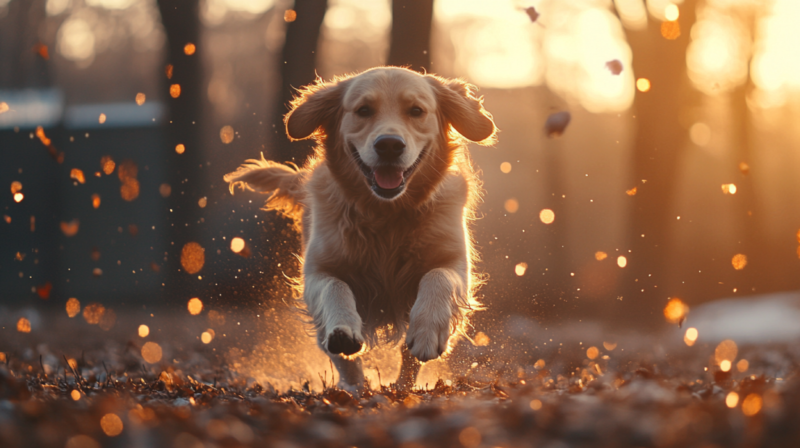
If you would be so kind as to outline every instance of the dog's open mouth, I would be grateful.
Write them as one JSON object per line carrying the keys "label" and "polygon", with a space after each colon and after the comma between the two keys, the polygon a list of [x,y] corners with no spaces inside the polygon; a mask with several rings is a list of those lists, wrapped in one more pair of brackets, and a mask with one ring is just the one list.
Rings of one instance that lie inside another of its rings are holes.
{"label": "dog's open mouth", "polygon": [[386,199],[392,199],[400,195],[405,189],[406,185],[406,181],[411,175],[419,164],[426,151],[424,148],[418,157],[412,165],[406,169],[396,165],[380,165],[374,168],[367,165],[362,161],[355,146],[350,146],[353,156],[362,172],[368,180],[373,191],[380,197]]}

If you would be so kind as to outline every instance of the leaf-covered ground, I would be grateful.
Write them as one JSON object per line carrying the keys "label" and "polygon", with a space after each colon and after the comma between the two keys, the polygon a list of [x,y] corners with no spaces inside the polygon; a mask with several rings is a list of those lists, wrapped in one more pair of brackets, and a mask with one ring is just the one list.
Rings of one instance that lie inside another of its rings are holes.
{"label": "leaf-covered ground", "polygon": [[[584,446],[635,447],[703,447],[800,446],[800,378],[796,374],[800,352],[793,344],[742,345],[721,372],[719,344],[706,344],[661,346],[644,337],[619,338],[613,343],[573,349],[566,339],[557,350],[528,349],[508,338],[494,348],[459,346],[466,368],[452,368],[446,376],[427,387],[405,392],[373,381],[373,387],[355,395],[330,386],[330,371],[320,371],[317,378],[282,385],[280,391],[268,380],[270,369],[286,374],[286,366],[311,355],[298,348],[271,355],[249,371],[243,363],[263,352],[242,347],[247,338],[264,338],[264,332],[240,330],[238,339],[223,346],[222,340],[249,323],[231,321],[217,331],[211,344],[178,336],[201,332],[175,318],[149,323],[150,334],[144,338],[134,332],[142,316],[127,318],[127,313],[120,313],[114,329],[107,332],[83,322],[44,318],[26,334],[4,323],[0,340],[0,447],[173,447],[178,448],[300,446],[349,447],[429,446],[476,447],[561,447]],[[145,346],[149,341],[159,345],[159,360],[154,362]],[[260,380],[255,372],[262,370],[267,374]]]}

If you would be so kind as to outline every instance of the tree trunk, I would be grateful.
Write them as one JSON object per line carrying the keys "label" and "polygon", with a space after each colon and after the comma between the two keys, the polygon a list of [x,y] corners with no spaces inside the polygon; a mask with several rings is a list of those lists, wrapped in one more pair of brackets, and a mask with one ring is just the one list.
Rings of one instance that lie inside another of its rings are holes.
{"label": "tree trunk", "polygon": [[327,0],[304,0],[295,2],[296,19],[287,25],[285,42],[280,63],[282,80],[273,119],[274,131],[272,135],[273,159],[280,162],[292,161],[301,166],[313,151],[313,142],[309,141],[297,142],[290,142],[287,137],[283,123],[283,116],[288,112],[290,103],[294,96],[296,89],[311,83],[317,78],[316,61],[318,42],[321,28],[327,8]]}
{"label": "tree trunk", "polygon": [[[202,218],[197,201],[206,195],[208,182],[200,168],[203,162],[201,137],[204,97],[202,62],[203,45],[200,41],[199,0],[159,0],[158,4],[167,38],[167,49],[165,71],[160,74],[164,80],[164,87],[168,119],[166,141],[167,182],[171,187],[171,193],[167,200],[170,212],[168,216],[169,227],[168,232],[170,250],[167,259],[166,290],[169,297],[177,293],[189,297],[193,288],[200,288],[199,283],[190,281],[194,276],[190,276],[181,268],[180,259],[182,247],[188,242],[195,241],[204,247],[207,243],[201,239]],[[185,46],[190,43],[194,45],[194,54],[186,55]],[[186,150],[180,155],[174,150],[178,144],[183,144]],[[180,95],[174,99],[174,85],[180,85]]]}
{"label": "tree trunk", "polygon": [[688,0],[681,5],[680,36],[674,40],[668,40],[661,35],[661,21],[650,19],[646,29],[641,31],[625,31],[633,54],[633,69],[636,76],[649,79],[651,83],[650,91],[636,93],[633,110],[637,127],[633,153],[632,174],[628,188],[637,187],[637,194],[630,198],[633,203],[630,219],[630,253],[623,253],[627,258],[626,274],[621,285],[622,299],[611,310],[623,325],[649,327],[664,320],[660,313],[670,292],[664,284],[667,254],[674,223],[673,208],[679,177],[680,162],[688,143],[688,133],[679,122],[680,111],[699,102],[699,93],[691,85],[686,68],[686,52],[690,39],[690,30],[695,21],[697,0]]}
{"label": "tree trunk", "polygon": [[431,63],[430,56],[430,42],[433,12],[433,0],[392,0],[392,19],[391,42],[387,65],[396,66],[406,66],[413,70],[422,71],[429,71]]}

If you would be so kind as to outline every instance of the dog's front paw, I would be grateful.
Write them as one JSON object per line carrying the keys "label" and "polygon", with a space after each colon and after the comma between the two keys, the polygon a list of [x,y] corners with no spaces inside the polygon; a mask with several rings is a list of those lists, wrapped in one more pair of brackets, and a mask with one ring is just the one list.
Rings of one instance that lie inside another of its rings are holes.
{"label": "dog's front paw", "polygon": [[446,320],[443,324],[436,324],[432,322],[421,322],[423,319],[412,319],[410,323],[406,339],[406,344],[411,354],[420,361],[424,362],[438,358],[447,350],[448,342],[450,337],[449,324]]}
{"label": "dog's front paw", "polygon": [[333,329],[333,330],[327,337],[327,349],[330,353],[335,354],[352,355],[361,351],[363,344],[363,339],[358,335],[357,335],[348,327],[341,326]]}

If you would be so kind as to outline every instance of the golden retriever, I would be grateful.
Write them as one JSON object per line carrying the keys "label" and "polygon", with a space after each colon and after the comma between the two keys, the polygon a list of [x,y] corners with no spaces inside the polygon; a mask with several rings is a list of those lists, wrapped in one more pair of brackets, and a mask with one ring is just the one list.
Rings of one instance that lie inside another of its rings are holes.
{"label": "golden retriever", "polygon": [[399,385],[413,386],[421,362],[435,359],[448,352],[456,334],[463,334],[471,312],[481,307],[474,295],[478,281],[472,270],[476,257],[467,224],[478,199],[479,183],[468,156],[466,140],[491,145],[497,132],[494,122],[469,84],[432,75],[422,75],[404,68],[382,67],[327,82],[320,81],[301,89],[284,121],[291,140],[316,139],[316,155],[301,169],[265,160],[250,160],[224,178],[233,190],[235,186],[272,194],[265,207],[293,217],[303,233],[302,296],[316,331],[318,344],[331,358],[339,370],[339,385],[353,390],[362,386],[364,379],[359,355],[374,344],[397,342],[405,335]]}

